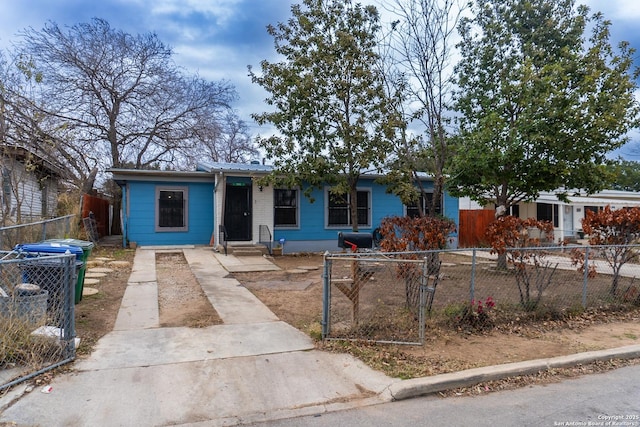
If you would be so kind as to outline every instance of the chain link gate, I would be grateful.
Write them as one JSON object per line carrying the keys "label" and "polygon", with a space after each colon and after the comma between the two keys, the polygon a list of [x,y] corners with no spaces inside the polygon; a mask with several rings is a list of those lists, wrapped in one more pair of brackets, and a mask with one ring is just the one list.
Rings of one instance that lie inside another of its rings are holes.
{"label": "chain link gate", "polygon": [[370,253],[334,254],[324,256],[323,286],[323,339],[360,339],[378,342],[414,344],[423,344],[425,337],[425,320],[432,307],[434,297],[440,277],[440,263],[437,258],[423,253]]}

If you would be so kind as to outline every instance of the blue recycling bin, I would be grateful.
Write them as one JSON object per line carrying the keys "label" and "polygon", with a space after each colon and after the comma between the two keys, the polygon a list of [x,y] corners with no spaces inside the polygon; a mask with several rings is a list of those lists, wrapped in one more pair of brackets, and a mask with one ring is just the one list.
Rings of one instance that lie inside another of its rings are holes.
{"label": "blue recycling bin", "polygon": [[[40,286],[43,290],[47,290],[49,294],[50,305],[61,305],[62,286],[66,286],[63,280],[61,264],[55,260],[47,260],[45,256],[52,255],[73,254],[75,257],[75,276],[74,280],[75,284],[75,293],[82,292],[82,289],[77,289],[84,283],[77,281],[78,273],[84,264],[83,259],[83,251],[81,247],[50,242],[46,243],[35,243],[19,244],[14,247],[14,251],[27,254],[27,258],[43,256],[38,262],[24,262],[23,269],[24,279],[28,282],[34,283]],[[75,295],[74,302],[78,299]]]}
{"label": "blue recycling bin", "polygon": [[31,253],[34,254],[65,254],[69,253],[75,255],[78,261],[82,261],[83,251],[81,247],[53,242],[42,242],[40,243],[30,243],[15,245],[14,251]]}

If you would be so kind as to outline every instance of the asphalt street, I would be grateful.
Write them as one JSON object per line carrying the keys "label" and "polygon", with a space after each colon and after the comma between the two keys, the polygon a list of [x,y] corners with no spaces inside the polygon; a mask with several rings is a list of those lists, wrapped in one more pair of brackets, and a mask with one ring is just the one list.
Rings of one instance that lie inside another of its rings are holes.
{"label": "asphalt street", "polygon": [[538,385],[515,390],[491,393],[482,396],[444,398],[434,395],[342,411],[256,424],[253,427],[290,427],[294,426],[317,427],[338,427],[342,426],[357,427],[444,426],[533,426],[538,427],[555,426],[625,426],[640,427],[640,365],[634,365],[599,374],[594,374],[547,385]]}

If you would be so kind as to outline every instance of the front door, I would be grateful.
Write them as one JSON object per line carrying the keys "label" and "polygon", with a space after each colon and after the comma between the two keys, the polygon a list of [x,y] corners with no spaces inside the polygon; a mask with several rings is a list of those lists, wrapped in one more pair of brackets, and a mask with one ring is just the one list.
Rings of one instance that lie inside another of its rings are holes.
{"label": "front door", "polygon": [[226,189],[225,209],[224,218],[224,223],[227,233],[227,239],[230,241],[250,241],[252,237],[251,234],[252,223],[251,216],[251,187],[248,185],[227,184]]}
{"label": "front door", "polygon": [[573,206],[569,206],[565,205],[564,208],[563,225],[564,233],[564,237],[572,237],[576,234],[574,230],[573,215]]}

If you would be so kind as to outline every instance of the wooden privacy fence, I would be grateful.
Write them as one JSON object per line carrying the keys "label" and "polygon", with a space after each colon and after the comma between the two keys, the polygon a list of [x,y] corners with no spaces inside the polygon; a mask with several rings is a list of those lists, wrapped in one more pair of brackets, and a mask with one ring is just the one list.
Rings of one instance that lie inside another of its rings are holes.
{"label": "wooden privacy fence", "polygon": [[101,237],[109,235],[110,214],[109,209],[109,201],[102,198],[84,194],[82,204],[82,218],[88,218],[91,211],[95,219],[98,237]]}
{"label": "wooden privacy fence", "polygon": [[486,239],[485,235],[487,227],[495,218],[495,210],[459,210],[459,246],[468,248],[486,246]]}

